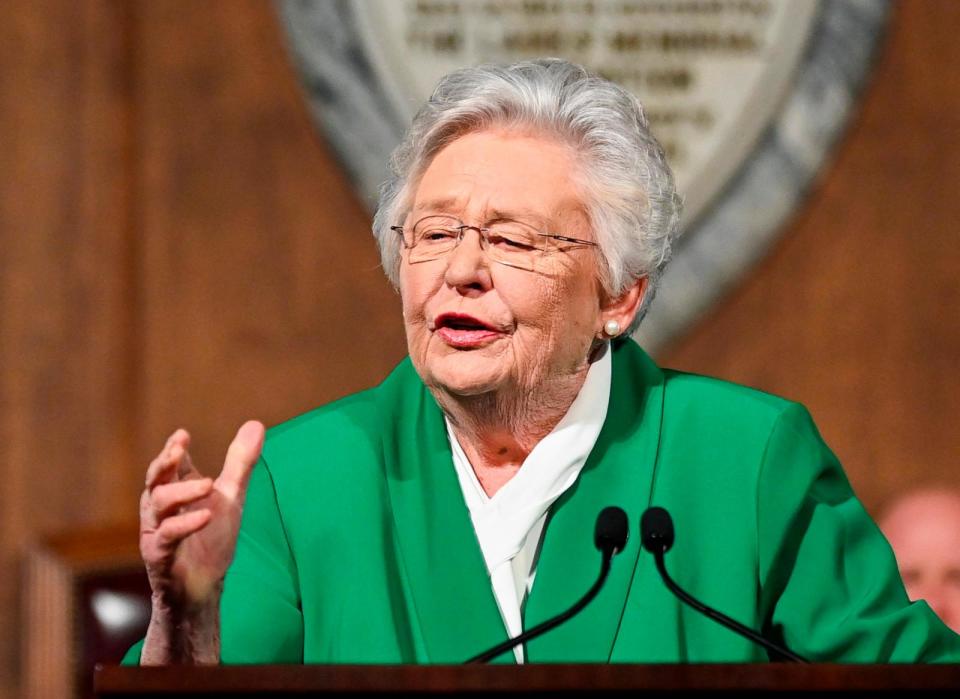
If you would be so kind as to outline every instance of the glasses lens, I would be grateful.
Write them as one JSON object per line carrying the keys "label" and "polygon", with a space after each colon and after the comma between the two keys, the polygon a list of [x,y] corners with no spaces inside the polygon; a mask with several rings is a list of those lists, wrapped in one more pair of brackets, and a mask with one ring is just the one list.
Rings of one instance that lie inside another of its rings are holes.
{"label": "glasses lens", "polygon": [[[531,226],[517,221],[496,221],[484,229],[484,245],[490,258],[510,266],[536,271],[551,240]],[[410,262],[432,260],[447,254],[458,245],[464,224],[455,217],[440,215],[424,217],[413,225],[413,229],[404,229],[404,243],[407,248]]]}
{"label": "glasses lens", "polygon": [[527,269],[534,269],[546,248],[549,239],[541,235],[535,228],[519,222],[511,221],[504,221],[491,224],[487,235],[488,245],[491,257],[506,264]]}
{"label": "glasses lens", "polygon": [[410,261],[433,259],[451,251],[456,245],[460,235],[459,226],[463,225],[455,218],[442,216],[432,216],[419,220],[411,230],[412,240],[404,240],[410,249]]}

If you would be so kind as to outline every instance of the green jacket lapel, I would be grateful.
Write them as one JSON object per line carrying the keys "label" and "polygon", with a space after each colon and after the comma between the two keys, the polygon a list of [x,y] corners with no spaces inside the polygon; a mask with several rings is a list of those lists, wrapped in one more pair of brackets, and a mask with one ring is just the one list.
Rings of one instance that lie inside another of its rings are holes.
{"label": "green jacket lapel", "polygon": [[612,385],[608,413],[599,438],[576,484],[555,503],[546,528],[533,589],[525,609],[524,628],[529,628],[568,608],[586,592],[599,574],[601,556],[593,542],[593,530],[597,515],[605,506],[618,505],[628,514],[630,530],[626,549],[614,558],[610,576],[597,598],[572,620],[527,645],[528,662],[607,662],[611,654],[640,552],[639,517],[648,505],[659,439],[663,396],[663,376],[659,369],[633,341],[618,342],[614,349]]}
{"label": "green jacket lapel", "polygon": [[[408,359],[381,385],[381,416],[384,427],[384,458],[388,487],[407,584],[427,655],[426,661],[433,663],[458,663],[504,640],[507,634],[493,594],[487,570],[452,463],[452,457],[441,411],[414,371]],[[504,654],[498,662],[513,662],[513,654]]]}

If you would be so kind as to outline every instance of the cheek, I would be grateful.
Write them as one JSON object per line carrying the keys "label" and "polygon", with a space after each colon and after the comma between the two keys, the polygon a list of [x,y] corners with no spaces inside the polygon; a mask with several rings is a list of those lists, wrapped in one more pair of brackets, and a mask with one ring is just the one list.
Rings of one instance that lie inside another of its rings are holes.
{"label": "cheek", "polygon": [[540,336],[551,330],[556,323],[558,313],[562,306],[562,291],[556,283],[544,277],[534,277],[521,284],[500,285],[497,292],[503,303],[510,311],[517,325],[518,331],[525,334],[534,333]]}
{"label": "cheek", "polygon": [[548,351],[561,345],[579,351],[584,343],[589,345],[592,341],[595,318],[599,307],[596,290],[579,278],[571,277],[559,281],[540,276],[536,283],[523,290],[516,290],[509,301],[515,311],[521,327],[526,325],[530,341],[540,344],[538,351]]}
{"label": "cheek", "polygon": [[596,318],[599,312],[599,303],[598,290],[592,282],[591,271],[577,268],[573,270],[558,283],[553,284],[544,294],[544,306],[549,309],[552,329],[572,340],[571,335],[592,335]]}
{"label": "cheek", "polygon": [[424,322],[427,302],[434,292],[436,287],[436,280],[424,270],[411,268],[404,265],[401,269],[399,284],[404,318],[407,325]]}

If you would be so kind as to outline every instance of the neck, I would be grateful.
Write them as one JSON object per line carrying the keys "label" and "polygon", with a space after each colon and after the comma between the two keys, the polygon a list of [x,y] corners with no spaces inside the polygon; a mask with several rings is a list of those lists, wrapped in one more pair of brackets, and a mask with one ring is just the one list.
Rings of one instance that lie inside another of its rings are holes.
{"label": "neck", "polygon": [[556,377],[552,381],[542,383],[534,390],[501,391],[473,396],[458,396],[439,391],[435,394],[439,404],[450,420],[455,435],[487,495],[492,496],[515,475],[531,451],[559,422],[567,412],[583,386],[589,367],[585,366],[574,374]]}

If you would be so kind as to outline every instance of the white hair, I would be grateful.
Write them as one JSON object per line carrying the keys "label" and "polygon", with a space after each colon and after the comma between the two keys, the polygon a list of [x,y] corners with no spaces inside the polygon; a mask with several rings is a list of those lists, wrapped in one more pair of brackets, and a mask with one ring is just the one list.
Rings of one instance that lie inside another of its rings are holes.
{"label": "white hair", "polygon": [[644,301],[628,332],[635,330],[650,304],[679,229],[681,202],[662,148],[651,133],[640,102],[623,88],[566,60],[548,58],[503,65],[483,65],[458,70],[442,78],[391,156],[389,176],[380,189],[380,201],[373,225],[385,272],[392,283],[398,287],[401,242],[390,226],[401,224],[412,205],[413,192],[433,158],[454,140],[469,133],[500,128],[543,134],[573,147],[581,164],[578,180],[586,195],[585,205],[599,249],[601,283],[606,292],[616,297],[643,276],[648,279]]}

